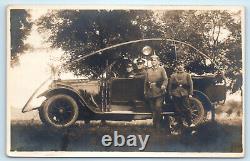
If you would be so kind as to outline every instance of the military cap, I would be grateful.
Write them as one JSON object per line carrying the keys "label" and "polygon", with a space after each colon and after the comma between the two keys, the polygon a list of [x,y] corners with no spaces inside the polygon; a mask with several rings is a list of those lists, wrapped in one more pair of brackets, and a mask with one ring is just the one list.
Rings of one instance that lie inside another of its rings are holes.
{"label": "military cap", "polygon": [[144,64],[145,62],[146,61],[141,58],[138,58],[137,60],[137,64]]}
{"label": "military cap", "polygon": [[156,55],[152,55],[151,58],[151,60],[155,60],[155,59],[159,60],[159,57]]}
{"label": "military cap", "polygon": [[129,62],[127,65],[127,67],[133,67],[133,64]]}
{"label": "military cap", "polygon": [[182,64],[178,64],[176,68],[178,72],[179,71],[184,71],[184,65]]}

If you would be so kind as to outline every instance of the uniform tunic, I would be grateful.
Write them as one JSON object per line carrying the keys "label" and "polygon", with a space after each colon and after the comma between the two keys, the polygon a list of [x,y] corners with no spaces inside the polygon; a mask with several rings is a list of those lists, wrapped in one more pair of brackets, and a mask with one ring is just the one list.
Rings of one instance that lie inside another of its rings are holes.
{"label": "uniform tunic", "polygon": [[147,101],[152,111],[153,125],[156,129],[160,129],[160,124],[162,119],[161,114],[163,102],[163,98],[162,95],[163,95],[165,91],[162,91],[161,87],[163,84],[166,88],[168,83],[168,78],[166,72],[164,68],[160,66],[158,66],[154,68],[152,67],[147,70],[147,72],[145,82],[145,96],[148,100]]}
{"label": "uniform tunic", "polygon": [[145,69],[137,69],[135,72],[135,77],[141,77],[146,76],[146,72],[147,73]]}
{"label": "uniform tunic", "polygon": [[134,71],[128,72],[126,71],[123,76],[125,78],[133,78],[135,75]]}
{"label": "uniform tunic", "polygon": [[146,81],[146,87],[145,91],[146,97],[152,98],[162,96],[162,94],[166,91],[163,91],[162,92],[161,87],[163,84],[166,88],[168,83],[168,78],[165,69],[161,66],[159,66],[154,68],[152,67],[147,70]]}
{"label": "uniform tunic", "polygon": [[171,96],[181,97],[184,96],[192,95],[193,93],[193,83],[190,74],[183,71],[179,71],[176,73],[172,74],[169,83],[169,92]]}
{"label": "uniform tunic", "polygon": [[191,114],[189,108],[190,108],[188,95],[192,95],[193,93],[193,83],[190,74],[185,72],[186,71],[177,71],[176,73],[172,74],[169,83],[169,92],[170,96],[173,96],[173,100],[175,108],[175,111],[177,115],[176,117],[178,124],[181,127],[179,128],[183,128],[183,122],[184,120],[189,124],[187,125],[191,125],[192,121],[191,120]]}

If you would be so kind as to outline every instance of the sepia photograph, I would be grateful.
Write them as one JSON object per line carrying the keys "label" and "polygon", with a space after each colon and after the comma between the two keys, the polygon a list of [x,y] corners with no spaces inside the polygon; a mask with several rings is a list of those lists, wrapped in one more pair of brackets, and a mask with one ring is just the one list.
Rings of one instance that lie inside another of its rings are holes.
{"label": "sepia photograph", "polygon": [[10,5],[7,9],[7,109],[7,155],[17,157],[235,157],[244,157],[244,54],[245,22],[244,7],[236,6],[98,6],[66,6]]}

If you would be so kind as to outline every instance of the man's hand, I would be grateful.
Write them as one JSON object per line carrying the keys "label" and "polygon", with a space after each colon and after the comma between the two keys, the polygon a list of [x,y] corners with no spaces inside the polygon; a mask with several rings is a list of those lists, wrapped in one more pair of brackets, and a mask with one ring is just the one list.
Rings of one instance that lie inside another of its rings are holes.
{"label": "man's hand", "polygon": [[163,84],[161,87],[162,92],[163,91],[167,90],[166,89],[166,88]]}
{"label": "man's hand", "polygon": [[189,98],[192,98],[192,95],[189,95]]}

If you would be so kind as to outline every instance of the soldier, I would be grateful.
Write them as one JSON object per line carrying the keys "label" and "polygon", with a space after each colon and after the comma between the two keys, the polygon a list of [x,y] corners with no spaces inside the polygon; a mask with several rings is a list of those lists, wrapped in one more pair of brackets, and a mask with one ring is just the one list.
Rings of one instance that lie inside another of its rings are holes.
{"label": "soldier", "polygon": [[168,78],[165,69],[161,66],[159,64],[159,57],[155,55],[154,55],[152,56],[151,57],[152,67],[147,69],[145,91],[145,98],[148,99],[148,104],[151,109],[153,113],[153,125],[156,129],[160,129],[161,117],[161,111],[163,103],[163,93],[164,95],[168,82]]}
{"label": "soldier", "polygon": [[142,75],[142,77],[146,75],[145,65],[144,67],[145,60],[141,59],[143,58],[138,58],[137,61],[137,69],[135,71],[135,76],[137,77],[141,77]]}
{"label": "soldier", "polygon": [[126,68],[126,71],[124,77],[127,78],[133,78],[135,74],[134,72],[133,65],[131,62],[129,62]]}
{"label": "soldier", "polygon": [[178,65],[176,69],[177,69],[176,73],[172,74],[170,78],[169,85],[169,90],[170,98],[173,100],[175,108],[175,112],[177,113],[177,119],[178,125],[182,131],[183,128],[183,120],[181,119],[185,119],[189,127],[190,127],[194,126],[191,121],[191,114],[189,110],[189,97],[192,97],[193,93],[193,83],[190,74],[184,71],[184,67],[182,65]]}

